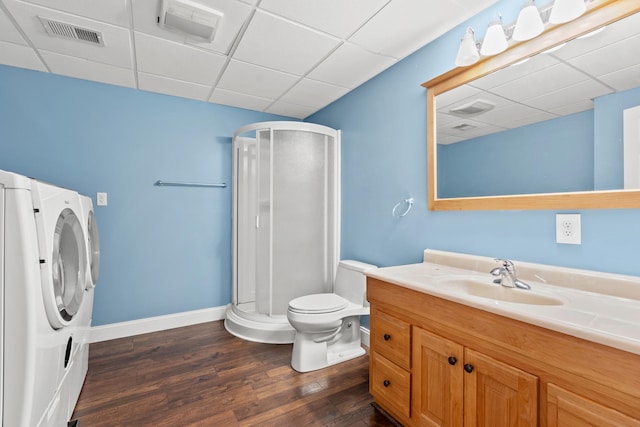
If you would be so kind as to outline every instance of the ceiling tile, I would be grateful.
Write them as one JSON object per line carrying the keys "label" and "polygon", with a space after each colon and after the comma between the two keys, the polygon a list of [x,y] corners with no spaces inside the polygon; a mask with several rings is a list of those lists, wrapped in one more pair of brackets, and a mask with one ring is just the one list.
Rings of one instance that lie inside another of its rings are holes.
{"label": "ceiling tile", "polygon": [[516,99],[521,101],[525,101],[539,96],[541,92],[552,92],[588,79],[584,74],[572,67],[562,63],[556,65],[522,77],[511,81],[503,85],[494,88],[490,91],[508,99]]}
{"label": "ceiling tile", "polygon": [[525,105],[517,104],[512,104],[510,105],[496,108],[483,114],[474,117],[474,120],[485,123],[489,123],[500,127],[509,128],[513,128],[515,123],[522,123],[527,122],[530,118],[535,117],[539,120],[552,118],[553,116],[549,114],[540,112],[540,111]]}
{"label": "ceiling tile", "polygon": [[202,101],[206,101],[211,91],[211,86],[202,85],[190,82],[187,82],[142,72],[138,72],[138,84],[140,89],[153,92]]}
{"label": "ceiling tile", "polygon": [[350,43],[345,43],[337,49],[324,61],[308,74],[309,78],[353,89],[394,64],[398,61],[392,58],[371,53],[357,46]]}
{"label": "ceiling tile", "polygon": [[5,65],[47,72],[48,71],[33,49],[25,46],[0,41],[0,63]]}
{"label": "ceiling tile", "polygon": [[192,47],[136,32],[135,37],[138,71],[179,80],[193,82],[199,84],[213,86],[226,60],[224,56]]}
{"label": "ceiling tile", "polygon": [[[5,4],[26,35],[36,48],[82,58],[92,61],[128,68],[132,66],[130,33],[128,29],[105,23],[25,3],[5,0]],[[45,30],[38,16],[101,32],[104,39],[104,47],[85,42],[48,35]]]}
{"label": "ceiling tile", "polygon": [[347,93],[349,89],[342,87],[333,85],[326,83],[308,79],[302,79],[290,90],[286,94],[280,98],[283,101],[295,104],[319,108],[327,105]]}
{"label": "ceiling tile", "polygon": [[277,101],[266,109],[266,112],[300,119],[303,119],[314,113],[318,109],[311,107],[307,107],[289,103],[282,101]]}
{"label": "ceiling tile", "polygon": [[632,67],[626,68],[616,72],[600,76],[600,80],[618,91],[622,91],[638,87],[640,87],[640,64]]}
{"label": "ceiling tile", "polygon": [[596,77],[612,73],[621,68],[626,68],[631,67],[640,63],[640,35],[634,37],[625,39],[616,43],[613,43],[580,56],[570,59],[568,62],[579,69],[591,75]]}
{"label": "ceiling tile", "polygon": [[261,111],[268,107],[274,100],[254,96],[222,89],[216,88],[213,93],[209,101],[213,103],[260,111]]}
{"label": "ceiling tile", "polygon": [[27,45],[26,42],[7,15],[6,15],[2,9],[0,9],[0,41],[4,41],[9,42],[16,44]]}
{"label": "ceiling tile", "polygon": [[481,90],[469,84],[467,84],[458,87],[452,90],[439,94],[436,98],[436,108],[440,111],[448,110],[450,106],[460,103],[460,101],[465,99],[469,99],[483,93]]}
{"label": "ceiling tile", "polygon": [[471,86],[485,90],[489,90],[493,88],[521,78],[526,75],[546,69],[557,64],[558,60],[551,54],[539,54],[525,62],[517,63],[485,76],[470,83]]}
{"label": "ceiling tile", "polygon": [[159,0],[132,0],[134,28],[136,31],[177,42],[189,44],[226,55],[243,25],[249,16],[252,9],[249,5],[233,0],[207,0],[206,5],[221,12],[224,14],[212,43],[203,42],[196,38],[160,27],[157,22],[157,18],[159,11]]}
{"label": "ceiling tile", "polygon": [[509,123],[507,127],[512,128],[516,128],[527,125],[532,124],[551,119],[556,118],[553,114],[546,112],[538,111],[522,117],[518,119],[515,119]]}
{"label": "ceiling tile", "polygon": [[334,48],[338,45],[339,40],[266,13],[257,11],[236,50],[233,57],[240,60],[273,69],[299,75],[304,75],[314,66],[318,63]]}
{"label": "ceiling tile", "polygon": [[390,0],[325,0],[321,1],[313,0],[262,0],[259,6],[260,8],[330,34],[340,38],[345,38],[361,27],[367,21]]}
{"label": "ceiling tile", "polygon": [[[498,0],[477,0],[465,2],[458,1],[447,1],[444,7],[442,0],[393,0],[388,4],[362,28],[353,35],[349,40],[371,51],[400,59],[405,57],[460,23]],[[391,30],[394,37],[388,37]],[[389,26],[393,25],[392,31]]]}
{"label": "ceiling tile", "polygon": [[104,83],[135,88],[135,79],[133,73],[130,69],[121,68],[106,64],[98,63],[79,58],[41,50],[40,52],[45,62],[53,73],[72,77]]}
{"label": "ceiling tile", "polygon": [[245,63],[239,61],[231,60],[219,82],[217,87],[223,89],[269,99],[277,99],[296,83],[299,78],[293,75]]}
{"label": "ceiling tile", "polygon": [[[27,0],[28,2],[49,8],[92,19],[124,27],[128,27],[130,18],[128,0],[31,0]],[[8,3],[12,0],[4,0]]]}
{"label": "ceiling tile", "polygon": [[581,100],[574,103],[555,108],[554,108],[548,112],[558,115],[556,116],[563,116],[580,112],[593,109],[593,101],[589,99]]}
{"label": "ceiling tile", "polygon": [[557,90],[546,92],[544,95],[529,99],[526,104],[542,110],[553,110],[568,104],[576,103],[582,101],[589,101],[600,96],[613,92],[611,89],[594,80],[586,80],[575,84],[562,87]]}

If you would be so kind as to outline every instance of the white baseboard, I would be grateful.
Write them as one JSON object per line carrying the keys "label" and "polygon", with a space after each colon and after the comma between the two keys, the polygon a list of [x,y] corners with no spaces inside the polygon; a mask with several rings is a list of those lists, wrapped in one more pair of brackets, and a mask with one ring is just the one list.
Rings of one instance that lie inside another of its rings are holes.
{"label": "white baseboard", "polygon": [[142,334],[213,321],[221,320],[225,318],[227,306],[216,307],[173,314],[117,323],[106,325],[91,327],[89,334],[89,342],[97,342],[133,336]]}
{"label": "white baseboard", "polygon": [[367,347],[370,347],[370,330],[362,326],[360,327],[361,331],[361,343]]}

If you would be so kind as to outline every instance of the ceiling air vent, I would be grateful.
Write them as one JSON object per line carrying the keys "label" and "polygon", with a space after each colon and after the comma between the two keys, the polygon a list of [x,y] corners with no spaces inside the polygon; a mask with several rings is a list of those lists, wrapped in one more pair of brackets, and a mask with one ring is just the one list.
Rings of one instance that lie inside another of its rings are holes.
{"label": "ceiling air vent", "polygon": [[484,113],[494,108],[496,104],[480,99],[476,100],[468,103],[451,109],[449,111],[450,114],[459,117],[471,117],[479,115]]}
{"label": "ceiling air vent", "polygon": [[467,131],[476,128],[476,126],[470,124],[464,123],[461,124],[453,127],[453,129],[455,129],[461,131]]}
{"label": "ceiling air vent", "polygon": [[207,42],[212,42],[215,36],[216,31],[224,14],[221,12],[191,0],[162,0],[160,13],[157,19],[158,24],[162,27],[188,35],[194,36]]}
{"label": "ceiling air vent", "polygon": [[47,33],[52,36],[81,41],[95,45],[104,46],[102,34],[98,31],[80,27],[70,24],[39,17],[40,20]]}

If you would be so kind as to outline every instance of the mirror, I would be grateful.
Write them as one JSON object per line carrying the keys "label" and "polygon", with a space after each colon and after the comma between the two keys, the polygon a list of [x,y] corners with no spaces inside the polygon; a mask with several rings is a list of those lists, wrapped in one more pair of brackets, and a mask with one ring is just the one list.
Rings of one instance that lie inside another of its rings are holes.
{"label": "mirror", "polygon": [[628,115],[624,111],[640,104],[640,5],[633,1],[593,1],[583,16],[566,24],[552,27],[535,39],[514,45],[502,54],[487,58],[470,67],[458,68],[422,85],[427,88],[428,116],[429,210],[483,209],[569,209],[592,208],[640,208],[639,174],[640,166],[638,148],[623,146],[623,116],[635,120],[637,130],[640,111]]}

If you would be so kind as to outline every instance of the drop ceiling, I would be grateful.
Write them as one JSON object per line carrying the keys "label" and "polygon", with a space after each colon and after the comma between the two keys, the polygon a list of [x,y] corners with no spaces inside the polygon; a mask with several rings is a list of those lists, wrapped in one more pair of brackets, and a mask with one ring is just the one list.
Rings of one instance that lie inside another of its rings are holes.
{"label": "drop ceiling", "polygon": [[[439,144],[450,144],[510,129],[592,109],[594,108],[594,99],[605,95],[640,87],[640,14],[635,14],[606,27],[602,31],[573,40],[557,50],[539,54],[522,63],[518,63],[441,95],[436,98],[437,118],[437,140]],[[451,113],[458,107],[472,104],[479,100],[493,104],[494,108],[483,113],[462,118]]]}
{"label": "drop ceiling", "polygon": [[[0,0],[0,64],[30,69],[131,88],[303,119],[339,98],[447,31],[498,0],[318,0],[197,0],[225,14],[211,43],[162,28],[157,23],[161,0]],[[44,30],[40,17],[100,32],[103,38],[103,46],[51,36]]]}

